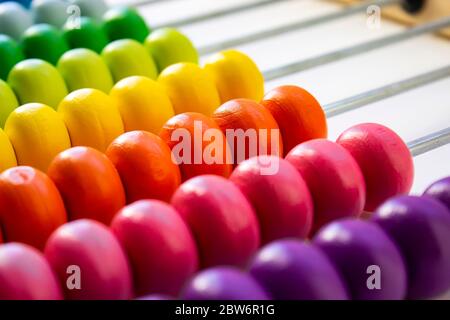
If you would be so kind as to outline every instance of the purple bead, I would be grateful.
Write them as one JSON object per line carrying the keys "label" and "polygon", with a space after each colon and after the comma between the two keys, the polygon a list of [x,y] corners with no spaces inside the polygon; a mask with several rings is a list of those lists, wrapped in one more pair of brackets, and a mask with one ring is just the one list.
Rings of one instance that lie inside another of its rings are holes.
{"label": "purple bead", "polygon": [[318,248],[310,244],[295,240],[281,240],[270,244],[261,249],[252,262],[250,269],[250,273],[276,300],[344,300],[349,298],[344,282],[335,267],[325,254]]}
{"label": "purple bead", "polygon": [[407,277],[405,265],[400,252],[394,243],[380,227],[373,223],[361,220],[343,219],[329,224],[320,230],[312,241],[323,250],[333,262],[344,277],[352,299],[363,300],[395,300],[402,299],[406,296],[407,284]]}
{"label": "purple bead", "polygon": [[156,294],[150,294],[152,295],[148,295],[137,298],[136,300],[173,300],[174,298],[170,296],[166,295]]}
{"label": "purple bead", "polygon": [[188,284],[181,294],[181,299],[186,300],[268,300],[269,296],[256,280],[246,273],[238,269],[231,267],[216,267],[198,273]]}
{"label": "purple bead", "polygon": [[399,196],[386,202],[378,208],[372,217],[372,221],[381,226],[394,240],[404,256],[409,275],[408,299],[421,299],[434,298],[450,289],[450,214],[443,204],[429,197]]}
{"label": "purple bead", "polygon": [[433,197],[435,199],[440,201],[441,202],[450,210],[450,177],[447,177],[435,182],[425,190],[424,195]]}

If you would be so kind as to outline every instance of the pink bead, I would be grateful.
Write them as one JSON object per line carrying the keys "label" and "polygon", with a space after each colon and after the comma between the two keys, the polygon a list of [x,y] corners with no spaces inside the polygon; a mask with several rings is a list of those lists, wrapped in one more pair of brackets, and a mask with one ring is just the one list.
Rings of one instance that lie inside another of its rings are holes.
{"label": "pink bead", "polygon": [[136,295],[146,295],[154,293],[172,295],[177,295],[186,280],[192,276],[198,269],[198,257],[195,242],[189,229],[178,213],[172,207],[165,203],[157,200],[142,200],[127,206],[118,213],[111,224],[112,230],[123,246],[128,256],[133,272]]}
{"label": "pink bead", "polygon": [[244,266],[256,251],[260,243],[259,226],[254,211],[246,198],[232,182],[222,177],[210,175],[203,175],[191,179],[182,184],[172,197],[172,203],[176,209],[187,223],[193,233],[197,243],[202,267],[209,267],[217,265],[229,265]]}
{"label": "pink bead", "polygon": [[311,230],[313,218],[313,205],[311,196],[305,182],[294,166],[287,161],[274,156],[260,156],[252,158],[241,163],[235,170],[230,178],[240,189],[250,202],[255,210],[260,224],[261,230],[262,243],[267,243],[279,239],[289,237],[302,238],[306,238]]}
{"label": "pink bead", "polygon": [[58,300],[62,299],[62,292],[55,274],[42,254],[32,247],[24,244],[14,243],[0,245],[0,300]]}
{"label": "pink bead", "polygon": [[324,139],[316,139],[301,144],[297,146],[287,155],[286,160],[293,164],[306,182],[312,196],[314,204],[314,217],[313,232],[317,231],[320,227],[327,223],[336,219],[347,217],[358,217],[362,212],[364,206],[365,196],[365,189],[364,178],[358,165],[349,152],[342,147],[335,143]]}
{"label": "pink bead", "polygon": [[[45,248],[45,255],[50,264],[56,272],[64,289],[65,297],[70,300],[83,300],[104,299],[108,300],[127,299],[132,298],[132,285],[131,272],[124,252],[120,244],[111,231],[101,223],[91,220],[83,219],[68,223],[58,228],[50,237]],[[76,278],[77,274],[81,276],[79,282],[80,288],[75,287],[77,283]]]}
{"label": "pink bead", "polygon": [[367,191],[367,196],[365,210],[372,211],[389,198],[397,195],[409,193],[413,182],[414,170],[412,156],[407,146],[397,134],[388,128],[379,124],[369,123],[354,126],[348,129],[341,134],[336,143],[338,143],[350,152],[361,168],[365,180]]}

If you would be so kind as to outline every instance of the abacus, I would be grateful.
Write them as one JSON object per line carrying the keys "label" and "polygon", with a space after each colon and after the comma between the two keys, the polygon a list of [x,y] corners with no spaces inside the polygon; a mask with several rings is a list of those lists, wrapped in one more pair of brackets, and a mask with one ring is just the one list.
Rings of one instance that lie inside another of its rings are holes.
{"label": "abacus", "polygon": [[[184,299],[188,300],[437,299],[450,292],[450,174],[448,170],[450,133],[447,97],[450,72],[450,5],[444,1],[372,0],[363,1],[277,0],[214,1],[202,0],[69,1],[45,0],[0,3],[0,243],[0,299]],[[230,141],[227,132],[256,130],[255,145],[234,135]],[[181,132],[194,137],[186,145],[193,155],[179,150]],[[209,151],[216,163],[197,158],[196,151],[202,156]]]}

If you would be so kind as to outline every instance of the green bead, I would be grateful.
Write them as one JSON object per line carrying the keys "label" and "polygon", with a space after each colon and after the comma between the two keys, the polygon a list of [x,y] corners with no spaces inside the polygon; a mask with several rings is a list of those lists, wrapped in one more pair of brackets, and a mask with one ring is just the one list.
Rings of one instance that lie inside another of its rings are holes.
{"label": "green bead", "polygon": [[31,9],[33,14],[34,22],[36,24],[42,23],[46,23],[51,25],[57,28],[61,28],[66,22],[69,18],[69,14],[67,10],[69,6],[69,3],[59,0],[33,0]]}
{"label": "green bead", "polygon": [[15,93],[21,105],[28,103],[43,103],[56,109],[61,100],[68,94],[66,86],[62,77],[54,66],[45,61],[37,59],[29,59],[18,63],[11,71],[8,78],[8,83]]}
{"label": "green bead", "polygon": [[108,66],[113,76],[115,82],[130,76],[145,76],[152,79],[157,79],[157,71],[155,63],[142,44],[134,40],[128,39],[124,39],[122,40],[117,40],[112,42],[106,46],[102,53],[102,57]]}
{"label": "green bead", "polygon": [[32,20],[31,16],[28,11],[24,7],[17,3],[13,2],[7,2],[3,3],[0,3],[0,34],[5,34],[18,41],[22,35],[24,31],[32,25]]}
{"label": "green bead", "polygon": [[25,58],[19,46],[13,39],[8,36],[0,34],[0,79],[6,80],[10,71],[14,66],[14,65]]}
{"label": "green bead", "polygon": [[164,28],[153,31],[146,39],[145,45],[155,61],[158,67],[159,72],[162,72],[167,66],[181,62],[190,62],[198,64],[199,58],[198,52],[189,39],[184,34],[173,28]]}
{"label": "green bead", "polygon": [[104,27],[108,36],[111,41],[121,39],[133,39],[138,41],[142,43],[148,35],[149,35],[150,31],[146,23],[136,10],[131,8],[125,7],[119,7],[108,10],[103,18]]}
{"label": "green bead", "polygon": [[12,90],[8,85],[7,83],[2,80],[0,80],[0,127],[3,128],[7,118],[8,118],[9,114],[16,109],[19,105],[17,99]]}
{"label": "green bead", "polygon": [[71,48],[86,48],[94,51],[100,54],[103,49],[108,43],[108,39],[104,31],[99,24],[92,19],[87,17],[80,17],[80,26],[75,26],[70,23],[66,24],[63,29],[63,33],[64,37]]}
{"label": "green bead", "polygon": [[69,50],[68,46],[61,32],[53,26],[46,24],[38,24],[27,29],[22,38],[21,42],[24,54],[28,58],[32,58],[41,59],[55,65],[64,52]]}
{"label": "green bead", "polygon": [[113,86],[113,82],[111,74],[105,63],[99,55],[93,51],[81,48],[71,50],[65,53],[58,62],[57,68],[64,79],[70,92],[80,89],[87,88],[98,89],[108,94]]}

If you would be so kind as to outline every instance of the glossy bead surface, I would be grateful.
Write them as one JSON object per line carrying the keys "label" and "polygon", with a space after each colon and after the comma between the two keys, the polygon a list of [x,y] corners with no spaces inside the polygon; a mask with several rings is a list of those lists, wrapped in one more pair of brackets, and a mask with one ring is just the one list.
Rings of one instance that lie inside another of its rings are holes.
{"label": "glossy bead surface", "polygon": [[8,117],[19,105],[16,97],[14,93],[7,83],[2,80],[0,80],[0,128],[3,128]]}
{"label": "glossy bead surface", "polygon": [[[0,173],[9,168],[17,166],[17,161],[16,157],[15,152],[9,139],[9,138],[4,131],[0,127],[0,150],[3,150],[0,154]],[[1,238],[1,233],[0,235],[0,240]]]}
{"label": "glossy bead surface", "polygon": [[222,103],[235,99],[245,98],[260,102],[264,94],[264,79],[262,74],[255,63],[245,54],[236,50],[227,50],[218,53],[212,56],[205,61],[205,70],[211,75],[215,82],[219,92]]}
{"label": "glossy bead surface", "polygon": [[0,65],[0,79],[7,80],[9,73],[14,66],[19,62],[24,59],[24,56],[19,45],[10,37],[2,34],[0,34],[0,61],[2,62]]}
{"label": "glossy bead surface", "polygon": [[133,39],[142,43],[150,33],[150,31],[145,21],[134,8],[119,6],[109,10],[104,14],[103,19],[104,28],[108,36],[111,41],[121,39]]}
{"label": "glossy bead surface", "polygon": [[442,203],[450,210],[450,177],[446,177],[435,182],[428,187],[425,191],[423,195],[425,196],[429,196],[441,202]]}
{"label": "glossy bead surface", "polygon": [[323,252],[313,245],[294,240],[280,240],[271,243],[261,249],[254,258],[249,268],[249,272],[267,291],[275,300],[345,300],[349,299],[345,282],[333,264]]}
{"label": "glossy bead surface", "polygon": [[172,162],[170,150],[166,144],[157,136],[151,133],[143,131],[132,131],[124,134],[115,139],[107,149],[106,154],[115,166],[119,173],[126,193],[128,203],[143,199],[155,199],[165,201],[169,201],[176,189],[181,184],[181,179],[179,170],[175,163]]}
{"label": "glossy bead surface", "polygon": [[77,48],[84,48],[92,50],[100,54],[109,41],[104,31],[99,23],[91,18],[87,17],[79,17],[79,24],[75,25],[71,22],[66,23],[63,28],[63,35],[67,43],[72,49]]}
{"label": "glossy bead surface", "polygon": [[394,132],[388,128],[379,124],[369,123],[354,126],[348,129],[341,134],[336,142],[349,151],[359,165],[364,176],[367,192],[365,210],[372,211],[383,202],[389,198],[398,195],[408,193],[412,186],[414,174],[414,168],[411,154],[405,142]]}
{"label": "glossy bead surface", "polygon": [[59,59],[69,48],[60,30],[48,24],[36,24],[27,29],[24,33],[21,39],[21,45],[23,49],[23,52],[27,58],[32,59],[32,58],[41,59],[55,65]]}
{"label": "glossy bead surface", "polygon": [[110,91],[113,86],[113,80],[110,72],[107,66],[100,56],[94,52],[88,49],[74,49],[67,52],[62,56],[57,65],[58,70],[64,79],[68,88],[69,92],[75,91],[79,89],[88,88],[97,89],[106,93]]}
{"label": "glossy bead surface", "polygon": [[443,204],[427,197],[399,196],[389,200],[380,206],[374,213],[371,220],[380,226],[396,243],[405,258],[409,275],[408,298],[413,299],[426,299],[435,298],[450,289],[450,249],[450,213]]}
{"label": "glossy bead surface", "polygon": [[252,205],[257,215],[261,229],[261,235],[262,243],[267,243],[278,239],[291,237],[296,238],[306,238],[311,230],[313,218],[313,206],[312,199],[306,184],[301,176],[297,171],[295,167],[285,160],[272,156],[260,156],[252,158],[241,163],[232,173],[230,180],[237,185],[242,192],[248,199]]}
{"label": "glossy bead surface", "polygon": [[[33,168],[21,166],[6,170],[0,176],[0,219],[2,222],[3,236],[5,241],[12,242],[20,242],[42,250],[50,234],[57,228],[67,222],[67,218],[64,204],[56,187],[47,175]],[[15,215],[10,215],[12,211]]]}
{"label": "glossy bead surface", "polygon": [[[225,103],[218,108],[213,114],[213,118],[227,137],[229,144],[233,143],[233,147],[230,147],[233,154],[234,164],[238,164],[244,160],[259,155],[270,155],[281,156],[283,153],[283,146],[278,125],[270,113],[263,106],[258,103],[248,99],[236,99]],[[248,135],[248,139],[244,138]]]}
{"label": "glossy bead surface", "polygon": [[125,78],[132,76],[144,76],[153,79],[157,79],[157,71],[155,63],[142,44],[134,40],[128,39],[114,41],[107,45],[102,52],[102,56],[111,71],[115,82],[117,82]]}
{"label": "glossy bead surface", "polygon": [[[106,4],[105,0],[69,0],[69,2],[73,5],[75,5],[79,8],[79,13],[83,16],[89,17],[93,19],[98,20],[100,21],[105,13],[107,12],[108,8],[107,4]],[[72,13],[78,13],[78,11],[73,10]]]}
{"label": "glossy bead surface", "polygon": [[94,149],[86,147],[75,147],[62,152],[55,157],[51,163],[48,170],[48,174],[57,187],[64,201],[69,220],[86,219],[90,219],[98,221],[108,225],[119,210],[125,206],[125,193],[119,175],[111,161],[102,153]]}
{"label": "glossy bead surface", "polygon": [[106,94],[96,89],[80,89],[66,96],[60,104],[58,108],[58,112],[62,117],[68,130],[72,144],[72,146],[86,146],[95,148],[103,153],[112,141],[124,132],[123,124],[116,104],[114,100]]}
{"label": "glossy bead surface", "polygon": [[66,22],[71,17],[67,11],[69,6],[69,2],[58,0],[33,0],[31,9],[33,18],[35,24],[45,23],[53,26],[57,28],[61,28]]}
{"label": "glossy bead surface", "polygon": [[204,175],[189,180],[180,186],[172,198],[171,203],[184,219],[193,233],[197,243],[202,267],[208,267],[218,265],[229,265],[244,266],[256,251],[260,243],[259,226],[254,211],[246,198],[233,183],[221,177],[210,175]]}
{"label": "glossy bead surface", "polygon": [[21,5],[12,1],[9,1],[4,3],[0,3],[0,34],[5,34],[16,40],[19,40],[24,32],[28,28],[32,25],[32,18],[28,11]]}
{"label": "glossy bead surface", "polygon": [[220,98],[216,87],[212,79],[205,70],[201,69],[198,65],[191,63],[178,63],[165,69],[159,76],[158,81],[166,90],[171,100],[176,114],[187,112],[198,112],[210,116],[220,104]]}
{"label": "glossy bead surface", "polygon": [[118,82],[111,90],[110,95],[117,103],[123,122],[125,131],[141,130],[148,131],[158,135],[163,126],[174,114],[173,106],[163,87],[158,83],[146,77],[140,76],[132,76],[124,79]]}
{"label": "glossy bead surface", "polygon": [[[130,299],[132,295],[132,279],[130,267],[125,254],[119,242],[108,228],[100,223],[92,220],[83,219],[68,223],[60,227],[52,234],[47,243],[44,251],[47,260],[55,271],[64,290],[65,298],[69,300],[107,300]],[[72,286],[77,286],[76,275],[80,277],[80,289],[69,289],[68,283]]]}
{"label": "glossy bead surface", "polygon": [[[173,158],[179,166],[184,181],[196,176],[207,174],[212,174],[222,176],[228,178],[232,171],[231,156],[229,148],[225,137],[215,121],[209,117],[199,113],[189,112],[175,115],[167,121],[160,132],[160,136],[172,151]],[[217,144],[210,143],[213,136]]]}
{"label": "glossy bead surface", "polygon": [[[62,292],[56,276],[43,255],[35,249],[27,245],[16,243],[5,244],[0,246],[0,300],[58,300],[62,299]],[[29,272],[31,267],[34,272]]]}
{"label": "glossy bead surface", "polygon": [[358,217],[362,212],[364,206],[365,196],[365,188],[364,179],[358,164],[346,150],[337,144],[327,140],[321,139],[316,139],[301,144],[290,151],[286,158],[298,171],[305,181],[312,196],[314,205],[314,221],[313,232],[316,232],[320,227],[329,222],[336,219],[346,217]]}
{"label": "glossy bead surface", "polygon": [[55,67],[45,61],[37,59],[30,59],[17,63],[11,71],[8,78],[8,83],[15,93],[21,105],[28,103],[42,103],[56,109],[56,108],[61,101],[68,93],[64,80]]}
{"label": "glossy bead surface", "polygon": [[197,50],[189,39],[179,31],[173,28],[162,28],[154,31],[147,37],[144,43],[146,48],[156,62],[159,72],[161,72],[167,67],[173,64],[184,62],[198,63],[199,57]]}
{"label": "glossy bead surface", "polygon": [[251,276],[238,269],[227,267],[217,267],[203,271],[198,274],[188,283],[181,296],[182,300],[267,300],[271,298],[265,291]]}
{"label": "glossy bead surface", "polygon": [[278,123],[283,141],[285,155],[296,146],[301,143],[309,140],[327,137],[327,126],[325,114],[317,100],[307,91],[297,86],[282,86],[269,91],[265,96],[261,103],[273,116]]}
{"label": "glossy bead surface", "polygon": [[332,261],[344,278],[349,290],[352,299],[361,300],[398,300],[406,298],[407,286],[407,270],[400,252],[396,245],[391,239],[380,227],[373,223],[355,219],[344,219],[331,223],[320,230],[313,239],[313,244],[318,246]]}
{"label": "glossy bead surface", "polygon": [[184,283],[198,270],[198,258],[196,246],[194,239],[186,224],[175,210],[169,205],[159,201],[151,200],[142,200],[134,203],[122,209],[114,219],[111,225],[111,229],[121,243],[126,252],[132,268],[134,277],[135,291],[137,295],[143,295],[153,293],[177,295]]}
{"label": "glossy bead surface", "polygon": [[71,143],[68,132],[63,121],[55,110],[46,105],[35,103],[30,103],[22,106],[14,110],[9,117],[5,125],[5,132],[8,136],[15,151],[18,164],[32,166],[45,172],[53,159],[58,153],[71,147]]}

